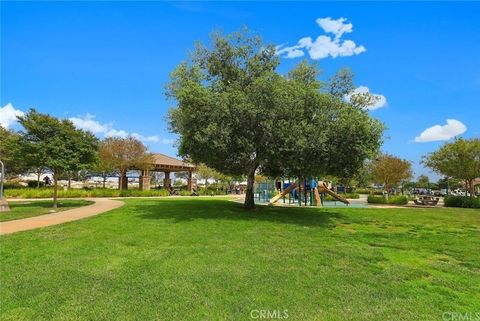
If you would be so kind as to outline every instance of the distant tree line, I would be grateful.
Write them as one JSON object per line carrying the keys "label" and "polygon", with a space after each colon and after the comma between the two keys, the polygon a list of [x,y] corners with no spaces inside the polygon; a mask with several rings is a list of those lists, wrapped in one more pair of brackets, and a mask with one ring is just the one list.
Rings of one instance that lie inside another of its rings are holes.
{"label": "distant tree line", "polygon": [[[23,116],[17,118],[23,129],[17,132],[0,127],[0,156],[5,164],[8,177],[28,173],[37,173],[37,186],[40,186],[40,174],[45,173],[51,173],[53,181],[53,207],[57,208],[58,179],[68,179],[70,188],[70,180],[74,177],[78,178],[96,174],[103,177],[104,188],[107,177],[120,174],[120,180],[129,168],[141,168],[147,164],[150,156],[145,146],[139,141],[133,137],[121,138],[107,138],[101,141],[90,132],[76,128],[71,121],[64,119],[59,119],[47,114],[40,113],[33,108]],[[122,187],[121,181],[118,186]]]}

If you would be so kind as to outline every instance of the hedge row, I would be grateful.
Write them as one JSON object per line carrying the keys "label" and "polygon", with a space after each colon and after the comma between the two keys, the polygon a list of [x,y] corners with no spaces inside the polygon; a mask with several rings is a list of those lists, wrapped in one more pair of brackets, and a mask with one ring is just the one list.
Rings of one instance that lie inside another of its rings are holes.
{"label": "hedge row", "polygon": [[444,198],[444,203],[446,207],[453,207],[472,208],[480,208],[480,198],[476,197],[454,196],[448,196]]}
{"label": "hedge row", "polygon": [[400,205],[404,205],[408,204],[408,198],[405,196],[389,196],[388,200],[386,199],[382,196],[377,196],[369,195],[367,199],[367,202],[371,204],[379,204]]}
{"label": "hedge row", "polygon": [[[95,189],[80,189],[58,190],[58,198],[70,198],[93,197],[130,197],[167,196],[170,194],[165,190],[152,190],[148,191],[134,190],[128,190],[106,189],[99,188]],[[49,198],[53,196],[53,188],[22,188],[20,189],[9,189],[5,190],[5,196],[11,198]]]}
{"label": "hedge row", "polygon": [[357,188],[355,191],[356,193],[361,194],[371,194],[373,193],[375,195],[383,195],[383,191],[381,190],[371,189],[361,188]]}

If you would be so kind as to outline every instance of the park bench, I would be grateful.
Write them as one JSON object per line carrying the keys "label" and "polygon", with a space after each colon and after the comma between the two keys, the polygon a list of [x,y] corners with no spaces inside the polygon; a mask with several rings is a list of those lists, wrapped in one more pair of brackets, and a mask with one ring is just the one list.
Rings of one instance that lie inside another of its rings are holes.
{"label": "park bench", "polygon": [[414,203],[417,205],[430,206],[436,206],[438,203],[439,199],[437,196],[436,198],[431,196],[421,196],[416,199],[414,199]]}

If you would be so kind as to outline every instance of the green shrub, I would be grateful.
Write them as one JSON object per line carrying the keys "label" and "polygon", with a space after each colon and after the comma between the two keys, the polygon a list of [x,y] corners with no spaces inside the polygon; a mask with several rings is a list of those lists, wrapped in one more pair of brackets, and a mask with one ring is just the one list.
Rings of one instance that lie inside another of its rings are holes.
{"label": "green shrub", "polygon": [[379,204],[400,205],[404,205],[408,204],[408,198],[405,196],[389,196],[388,200],[383,197],[384,196],[379,196],[369,195],[366,201],[370,204]]}
{"label": "green shrub", "polygon": [[387,202],[385,198],[384,197],[380,197],[372,195],[369,195],[367,198],[367,202],[370,204],[387,204]]}
{"label": "green shrub", "polygon": [[361,194],[370,194],[372,190],[373,189],[361,188],[357,188],[355,191],[356,193]]}
{"label": "green shrub", "polygon": [[345,193],[347,194],[342,194],[342,196],[346,197],[348,199],[358,199],[360,198],[360,194],[356,193]]}
{"label": "green shrub", "polygon": [[16,189],[23,188],[23,186],[17,181],[5,181],[3,186],[4,188],[4,190],[11,189]]}
{"label": "green shrub", "polygon": [[446,207],[453,207],[472,208],[480,208],[480,198],[476,197],[454,196],[448,196],[444,198],[444,202]]}
{"label": "green shrub", "polygon": [[204,187],[200,187],[198,192],[200,196],[201,195],[225,195],[225,191],[219,188],[220,189],[218,189],[213,186],[209,186],[208,188],[207,186],[207,191]]}
{"label": "green shrub", "polygon": [[33,180],[29,180],[28,182],[27,180],[27,184],[29,188],[37,188],[38,186],[40,187],[44,187],[45,185],[46,184],[42,181]]}
{"label": "green shrub", "polygon": [[404,205],[408,204],[408,198],[405,196],[390,196],[388,199],[388,204],[400,205]]}

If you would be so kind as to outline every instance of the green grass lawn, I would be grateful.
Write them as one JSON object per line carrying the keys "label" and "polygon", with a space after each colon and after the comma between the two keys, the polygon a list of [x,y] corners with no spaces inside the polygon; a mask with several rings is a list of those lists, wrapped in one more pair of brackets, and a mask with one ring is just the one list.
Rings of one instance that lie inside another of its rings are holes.
{"label": "green grass lawn", "polygon": [[252,212],[245,212],[239,204],[218,199],[126,199],[127,206],[98,216],[62,225],[0,237],[1,280],[0,299],[0,320],[259,320],[257,310],[287,310],[288,320],[442,320],[442,312],[480,313],[480,211],[463,209],[389,209],[347,208],[329,209],[262,207]]}
{"label": "green grass lawn", "polygon": [[[53,210],[52,205],[52,201],[17,201],[13,202],[9,202],[10,212],[6,212],[0,213],[0,221],[7,221],[36,216],[46,214]],[[57,212],[66,210],[78,207],[92,204],[94,202],[83,200],[61,200],[58,204]]]}

